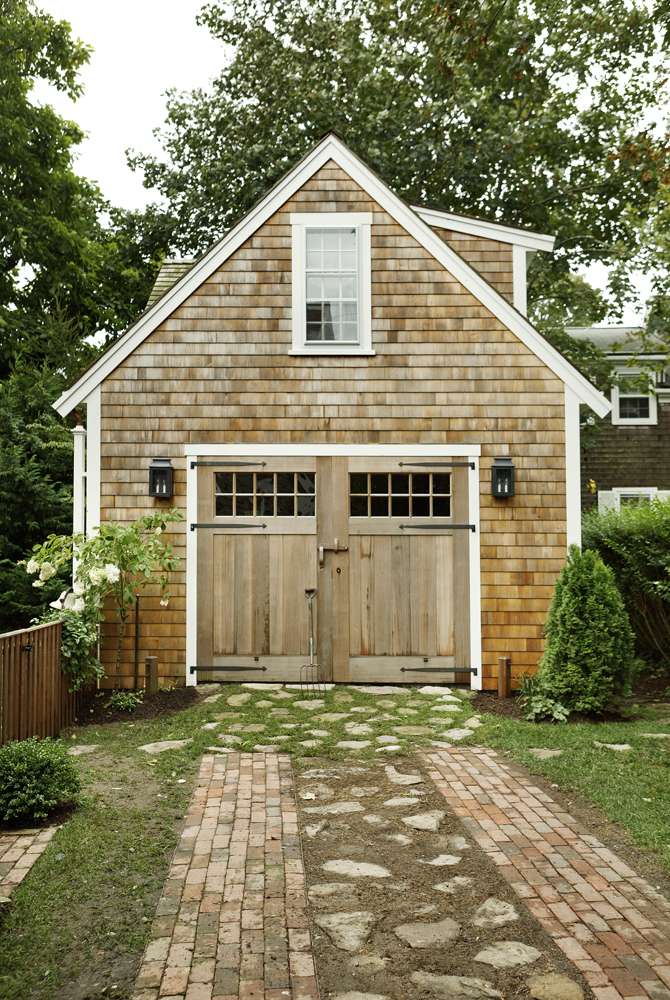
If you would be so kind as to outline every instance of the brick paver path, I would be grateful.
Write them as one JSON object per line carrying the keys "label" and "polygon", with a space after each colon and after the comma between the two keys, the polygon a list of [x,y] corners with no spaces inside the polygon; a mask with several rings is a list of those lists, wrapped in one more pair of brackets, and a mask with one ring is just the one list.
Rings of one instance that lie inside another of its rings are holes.
{"label": "brick paver path", "polygon": [[581,832],[576,821],[519,769],[507,764],[492,750],[456,748],[423,754],[431,775],[447,802],[559,947],[582,972],[598,1000],[670,1000],[670,903],[596,838]]}
{"label": "brick paver path", "polygon": [[16,887],[25,877],[46,848],[56,831],[56,826],[42,829],[21,830],[10,833],[0,833],[0,897],[9,898]]}
{"label": "brick paver path", "polygon": [[202,759],[198,782],[162,896],[137,981],[135,1000],[319,1000],[307,918],[304,878],[290,761],[287,755],[231,753],[224,756],[208,755]]}

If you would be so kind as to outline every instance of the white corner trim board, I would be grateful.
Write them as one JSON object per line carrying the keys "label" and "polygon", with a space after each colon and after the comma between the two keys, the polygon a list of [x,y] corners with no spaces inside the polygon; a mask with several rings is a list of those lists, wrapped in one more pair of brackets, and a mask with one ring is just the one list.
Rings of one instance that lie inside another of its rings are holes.
{"label": "white corner trim board", "polygon": [[86,521],[85,506],[86,448],[86,430],[81,424],[72,429],[73,439],[73,534],[84,534]]}
{"label": "white corner trim board", "polygon": [[[471,689],[482,690],[481,574],[480,561],[480,501],[479,460],[482,447],[478,444],[409,445],[283,444],[237,444],[217,445],[198,443],[184,445],[184,453],[187,459],[196,459],[199,455],[218,456],[353,456],[387,457],[392,456],[461,457],[470,459],[474,467],[468,470],[468,523],[476,525],[476,530],[470,534],[469,556],[470,654],[471,680]],[[197,558],[197,532],[186,530],[186,685],[197,685],[197,674],[189,668],[197,662],[197,597],[198,581]],[[186,525],[197,522],[198,500],[198,468],[195,461],[187,461]]]}
{"label": "white corner trim board", "polygon": [[91,392],[86,401],[87,422],[86,435],[86,534],[90,535],[100,526],[101,460],[101,390],[99,384]]}
{"label": "white corner trim board", "polygon": [[566,524],[567,546],[573,545],[581,546],[581,463],[579,398],[566,386],[564,397],[565,419],[565,465],[566,487]]}
{"label": "white corner trim board", "polygon": [[525,316],[527,315],[527,250],[523,247],[513,244],[512,251],[513,300],[514,307]]}
{"label": "white corner trim board", "polygon": [[286,176],[228,233],[216,244],[161,298],[69,389],[53,405],[63,417],[80,403],[161,323],[184,301],[318,170],[331,160],[336,163],[439,262],[458,281],[534,353],[599,416],[605,416],[610,410],[610,402],[554,348],[541,335],[528,321],[435,233],[428,223],[399,198],[359,159],[335,135],[328,135]]}

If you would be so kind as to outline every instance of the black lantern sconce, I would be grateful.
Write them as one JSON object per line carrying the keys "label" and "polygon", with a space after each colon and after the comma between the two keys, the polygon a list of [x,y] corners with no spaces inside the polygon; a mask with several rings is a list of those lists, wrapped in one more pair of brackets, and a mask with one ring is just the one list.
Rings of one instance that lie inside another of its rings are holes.
{"label": "black lantern sconce", "polygon": [[499,499],[506,499],[515,495],[515,468],[511,459],[506,457],[499,457],[494,460],[492,468],[492,496]]}
{"label": "black lantern sconce", "polygon": [[174,479],[174,471],[170,459],[166,458],[154,458],[151,463],[149,470],[149,495],[155,498],[163,500],[167,500],[171,499],[173,495]]}

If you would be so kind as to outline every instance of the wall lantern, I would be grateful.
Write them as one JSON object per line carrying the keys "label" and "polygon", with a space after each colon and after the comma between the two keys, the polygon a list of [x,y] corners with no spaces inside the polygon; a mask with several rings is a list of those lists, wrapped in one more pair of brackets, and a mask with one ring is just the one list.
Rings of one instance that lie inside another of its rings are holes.
{"label": "wall lantern", "polygon": [[505,499],[514,496],[515,492],[515,469],[511,458],[499,457],[494,460],[492,468],[492,495],[496,498]]}
{"label": "wall lantern", "polygon": [[172,498],[173,492],[174,471],[171,462],[170,458],[154,458],[151,463],[149,470],[149,495],[158,499],[168,500]]}

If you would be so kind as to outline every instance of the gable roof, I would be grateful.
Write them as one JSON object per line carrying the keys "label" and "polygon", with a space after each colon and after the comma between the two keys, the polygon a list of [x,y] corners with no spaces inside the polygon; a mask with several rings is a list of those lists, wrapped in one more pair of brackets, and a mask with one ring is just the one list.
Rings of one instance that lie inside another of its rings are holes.
{"label": "gable roof", "polygon": [[566,332],[577,340],[590,342],[605,352],[610,357],[615,359],[617,355],[624,358],[631,357],[644,357],[650,359],[663,359],[667,357],[668,351],[661,337],[650,335],[644,336],[644,328],[639,326],[595,326],[567,328]]}
{"label": "gable roof", "polygon": [[610,402],[540,334],[525,317],[508,302],[473,268],[432,230],[429,224],[388,188],[380,178],[333,134],[329,134],[286,175],[228,232],[207,252],[167,291],[148,308],[143,314],[53,405],[62,417],[72,411],[181,304],[205,281],[274,213],[320,169],[329,161],[333,161],[365,190],[390,216],[422,245],[459,282],[553,371],[575,394],[580,401],[588,405],[601,417],[610,410]]}

